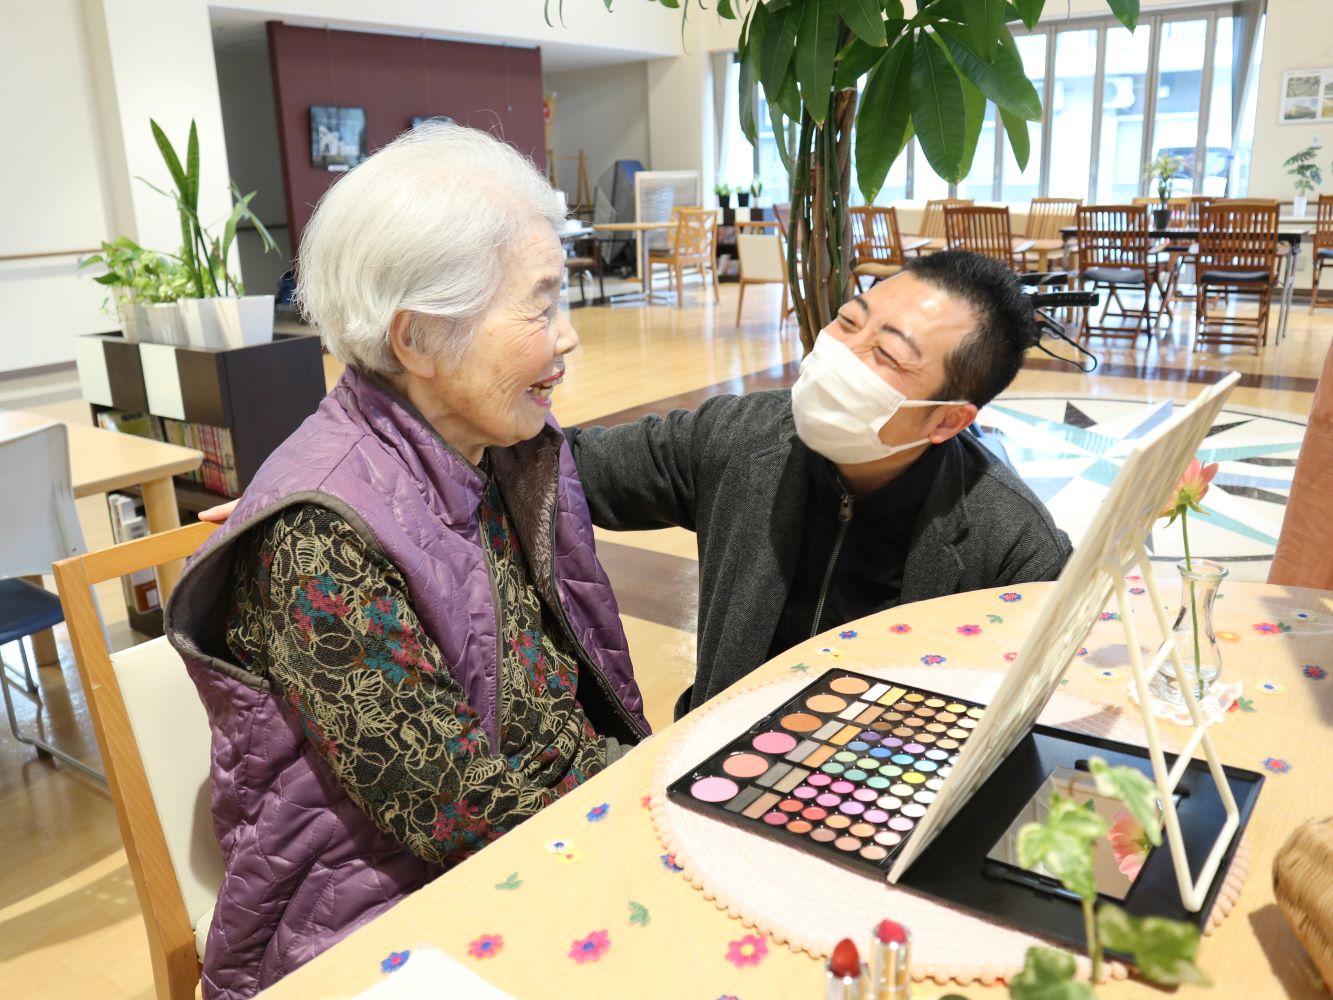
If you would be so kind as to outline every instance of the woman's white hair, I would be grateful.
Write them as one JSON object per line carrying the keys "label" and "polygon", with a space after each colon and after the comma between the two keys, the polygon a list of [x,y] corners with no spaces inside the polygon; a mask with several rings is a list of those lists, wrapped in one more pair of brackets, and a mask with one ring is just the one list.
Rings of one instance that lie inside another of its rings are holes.
{"label": "woman's white hair", "polygon": [[431,121],[399,137],[339,179],[321,199],[300,240],[296,298],[300,307],[337,359],[378,375],[401,372],[389,340],[390,323],[400,310],[413,313],[412,336],[426,351],[457,358],[464,352],[476,324],[502,287],[508,248],[524,227],[539,219],[559,228],[563,221],[563,205],[545,176],[514,148],[479,130]]}

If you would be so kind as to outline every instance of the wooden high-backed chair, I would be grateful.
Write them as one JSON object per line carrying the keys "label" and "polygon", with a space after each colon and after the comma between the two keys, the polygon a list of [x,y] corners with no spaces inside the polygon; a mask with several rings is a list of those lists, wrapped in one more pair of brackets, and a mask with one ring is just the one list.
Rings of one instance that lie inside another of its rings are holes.
{"label": "wooden high-backed chair", "polygon": [[1021,253],[1016,261],[1008,207],[980,207],[971,205],[945,206],[944,213],[947,245],[949,249],[969,251],[993,258],[1011,268],[1021,269]]}
{"label": "wooden high-backed chair", "polygon": [[57,562],[53,569],[69,632],[146,928],[157,996],[163,1000],[192,999],[200,978],[200,959],[224,870],[211,819],[211,733],[205,711],[183,662],[164,637],[111,654],[91,592],[95,584],[185,557],[196,551],[216,526],[201,523]]}
{"label": "wooden high-backed chair", "polygon": [[1333,260],[1333,195],[1321,195],[1316,206],[1316,223],[1312,254],[1312,281],[1309,312],[1312,315],[1318,302],[1320,281],[1324,264]]}
{"label": "wooden high-backed chair", "polygon": [[966,206],[974,204],[974,199],[945,198],[927,201],[922,217],[919,235],[934,240],[944,241],[947,237],[945,226],[944,211],[946,207],[959,206]]}
{"label": "wooden high-backed chair", "polygon": [[[1268,316],[1277,275],[1278,241],[1278,207],[1276,201],[1219,201],[1202,208],[1196,264],[1196,331],[1194,349],[1198,350],[1208,343],[1250,343],[1257,353],[1267,341]],[[1258,313],[1253,318],[1228,312],[1231,299],[1238,295],[1254,295]],[[1224,309],[1220,312],[1209,312],[1208,304],[1209,295],[1222,295]]]}
{"label": "wooden high-backed chair", "polygon": [[778,221],[758,221],[737,221],[736,226],[736,241],[739,270],[739,279],[736,327],[739,328],[746,286],[756,284],[782,284],[782,293],[779,321],[779,327],[796,308],[789,304],[789,291],[784,238]]}
{"label": "wooden high-backed chair", "polygon": [[854,246],[852,273],[858,291],[863,289],[861,278],[869,277],[875,281],[900,273],[907,265],[895,208],[869,205],[850,208]]}
{"label": "wooden high-backed chair", "polygon": [[683,307],[683,273],[685,269],[697,269],[706,285],[708,274],[711,274],[715,304],[719,300],[716,261],[716,236],[718,215],[716,210],[696,207],[673,208],[673,214],[677,222],[672,245],[662,255],[652,254],[648,257],[649,271],[646,288],[652,288],[652,273],[656,266],[667,266],[674,275],[679,307]]}
{"label": "wooden high-backed chair", "polygon": [[[1079,248],[1081,281],[1108,292],[1100,317],[1094,323],[1089,312],[1085,315],[1084,328],[1088,334],[1112,338],[1126,338],[1135,343],[1141,334],[1152,335],[1163,310],[1161,295],[1165,289],[1158,281],[1165,269],[1154,260],[1148,229],[1148,208],[1143,205],[1093,205],[1079,207],[1077,214],[1077,237]],[[1139,308],[1128,307],[1119,296],[1124,289],[1141,290],[1145,299]],[[1136,324],[1132,327],[1108,324],[1107,318],[1123,320],[1133,318]],[[1154,310],[1151,299],[1154,288],[1159,292],[1159,304]]]}

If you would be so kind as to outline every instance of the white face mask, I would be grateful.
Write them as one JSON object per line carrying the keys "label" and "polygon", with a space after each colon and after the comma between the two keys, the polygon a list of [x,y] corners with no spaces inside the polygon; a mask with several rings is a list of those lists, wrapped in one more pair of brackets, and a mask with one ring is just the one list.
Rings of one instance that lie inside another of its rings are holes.
{"label": "white face mask", "polygon": [[881,430],[900,408],[960,405],[965,401],[909,400],[899,391],[882,380],[847,347],[833,336],[821,334],[816,339],[814,348],[802,361],[799,378],[792,389],[793,414],[798,435],[807,446],[835,463],[850,465],[875,461],[930,443],[928,438],[897,445],[885,445],[880,439]]}

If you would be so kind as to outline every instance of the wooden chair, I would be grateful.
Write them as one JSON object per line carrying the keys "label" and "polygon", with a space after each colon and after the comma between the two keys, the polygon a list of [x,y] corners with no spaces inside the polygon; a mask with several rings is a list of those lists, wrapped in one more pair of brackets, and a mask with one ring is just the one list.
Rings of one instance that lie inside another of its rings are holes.
{"label": "wooden chair", "polygon": [[969,251],[993,258],[1012,268],[1022,269],[1021,252],[1016,258],[1008,207],[955,206],[951,205],[944,208],[946,238],[948,249]]}
{"label": "wooden chair", "polygon": [[1320,281],[1322,268],[1326,262],[1333,261],[1333,195],[1321,195],[1316,206],[1316,225],[1314,235],[1312,256],[1313,262],[1309,313],[1312,315],[1318,302]]}
{"label": "wooden chair", "polygon": [[577,274],[581,303],[586,304],[588,300],[584,284],[585,277],[590,274],[596,278],[599,292],[599,301],[605,301],[604,272],[600,242],[594,238],[587,238],[574,242],[574,252],[565,258],[565,268],[571,277]]}
{"label": "wooden chair", "polygon": [[871,278],[873,283],[898,273],[904,269],[906,262],[896,211],[893,207],[860,206],[851,208],[854,254],[851,271],[858,291],[863,290],[862,278]]}
{"label": "wooden chair", "polygon": [[[1081,205],[1076,214],[1077,239],[1080,257],[1080,279],[1084,287],[1105,290],[1107,294],[1100,316],[1095,324],[1085,309],[1084,329],[1090,334],[1110,338],[1126,338],[1135,343],[1141,334],[1151,335],[1163,312],[1161,294],[1165,288],[1159,281],[1164,270],[1154,260],[1148,229],[1148,208],[1143,205]],[[1144,297],[1141,307],[1131,308],[1119,297],[1124,289],[1141,290]],[[1135,319],[1134,327],[1108,324],[1107,319],[1126,320]],[[1155,310],[1150,303],[1154,288],[1159,292],[1159,304]]]}
{"label": "wooden chair", "polygon": [[[1250,343],[1257,353],[1267,341],[1267,321],[1277,274],[1278,242],[1278,207],[1276,202],[1223,201],[1202,208],[1196,265],[1196,332],[1194,349],[1198,350],[1208,343]],[[1233,297],[1254,296],[1258,307],[1255,317],[1238,315],[1231,309]],[[1208,300],[1210,294],[1222,294],[1222,311],[1209,311]]]}
{"label": "wooden chair", "polygon": [[716,258],[716,238],[718,215],[716,210],[694,207],[672,209],[676,224],[673,243],[664,251],[651,253],[648,259],[649,273],[646,286],[651,289],[654,268],[658,266],[666,266],[674,277],[679,306],[683,307],[683,273],[686,268],[697,269],[706,285],[707,274],[711,273],[715,303],[719,301]]}
{"label": "wooden chair", "polygon": [[185,1000],[194,996],[200,977],[200,959],[224,867],[212,827],[210,783],[211,734],[205,712],[182,661],[163,637],[117,653],[108,652],[104,631],[93,600],[93,585],[191,555],[209,536],[216,526],[200,523],[54,563],[53,569],[116,813],[146,927],[157,996],[163,1000]]}
{"label": "wooden chair", "polygon": [[[1025,236],[1029,239],[1038,240],[1063,239],[1062,228],[1075,225],[1077,209],[1084,203],[1078,198],[1050,197],[1031,198]],[[1077,243],[1073,238],[1065,241],[1061,262],[1066,269],[1073,270],[1077,268]],[[1023,257],[1024,269],[1028,270],[1030,264],[1036,264],[1039,255],[1028,251]]]}
{"label": "wooden chair", "polygon": [[784,239],[777,221],[738,221],[736,239],[739,268],[739,282],[736,326],[739,328],[746,286],[756,284],[782,284],[782,297],[779,322],[780,326],[795,309],[794,305],[789,305],[789,292]]}
{"label": "wooden chair", "polygon": [[974,199],[954,199],[935,199],[927,201],[922,217],[919,235],[930,239],[943,241],[947,239],[944,213],[945,207],[966,206],[974,204]]}

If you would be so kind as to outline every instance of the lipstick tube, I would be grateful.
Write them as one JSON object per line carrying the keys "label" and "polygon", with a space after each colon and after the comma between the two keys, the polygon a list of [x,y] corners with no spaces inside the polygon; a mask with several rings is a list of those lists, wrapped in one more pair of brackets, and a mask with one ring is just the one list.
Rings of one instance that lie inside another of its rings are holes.
{"label": "lipstick tube", "polygon": [[872,935],[872,957],[868,1000],[910,1000],[911,992],[910,961],[910,935],[902,925],[890,920],[883,920],[874,929]]}
{"label": "lipstick tube", "polygon": [[866,1000],[864,990],[865,979],[864,969],[854,943],[848,938],[843,938],[835,947],[830,957],[827,968],[826,1000]]}

